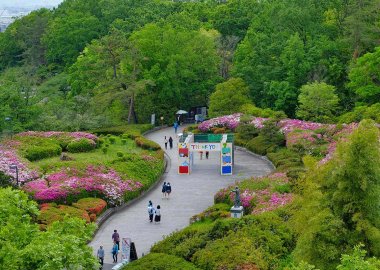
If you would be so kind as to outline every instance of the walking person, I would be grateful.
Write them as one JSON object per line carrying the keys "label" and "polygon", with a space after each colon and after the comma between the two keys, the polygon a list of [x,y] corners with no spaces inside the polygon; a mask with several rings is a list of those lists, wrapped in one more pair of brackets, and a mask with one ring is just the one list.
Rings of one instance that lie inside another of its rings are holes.
{"label": "walking person", "polygon": [[116,229],[115,231],[114,229],[114,233],[112,235],[112,239],[117,245],[119,251],[120,249],[120,244],[119,246],[120,242],[120,237]]}
{"label": "walking person", "polygon": [[166,186],[167,188],[166,182],[164,182],[162,188],[162,198],[165,198],[166,196]]}
{"label": "walking person", "polygon": [[112,248],[113,262],[113,263],[117,263],[118,257],[118,243],[117,245],[116,241],[114,241],[114,244]]}
{"label": "walking person", "polygon": [[169,141],[170,149],[174,148],[173,147],[173,140],[171,136],[169,137]]}
{"label": "walking person", "polygon": [[177,134],[178,125],[177,121],[176,123],[175,121],[173,126],[175,131],[175,134]]}
{"label": "walking person", "polygon": [[172,190],[171,188],[171,184],[168,182],[166,186],[166,191],[168,199],[169,197],[169,196]]}
{"label": "walking person", "polygon": [[150,201],[149,200],[148,207],[148,213],[150,222],[153,222],[154,210],[153,203]]}
{"label": "walking person", "polygon": [[165,150],[167,150],[168,140],[166,136],[165,135],[164,142],[165,146]]}
{"label": "walking person", "polygon": [[200,155],[200,160],[204,159],[203,158],[203,151],[199,151]]}
{"label": "walking person", "polygon": [[155,211],[155,215],[154,219],[155,223],[159,223],[161,219],[161,216],[160,207],[161,209],[160,205],[157,205],[157,209]]}
{"label": "walking person", "polygon": [[209,156],[209,151],[206,151],[205,154],[207,160]]}
{"label": "walking person", "polygon": [[100,269],[102,269],[104,262],[104,255],[105,255],[104,251],[103,246],[100,246],[100,247],[97,252],[97,257],[101,266]]}

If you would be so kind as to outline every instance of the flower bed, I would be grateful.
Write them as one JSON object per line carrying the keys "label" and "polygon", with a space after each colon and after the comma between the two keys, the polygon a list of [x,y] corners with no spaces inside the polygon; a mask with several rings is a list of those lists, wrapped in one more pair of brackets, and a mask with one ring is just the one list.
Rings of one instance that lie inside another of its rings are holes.
{"label": "flower bed", "polygon": [[122,202],[124,194],[129,191],[132,192],[137,190],[143,186],[140,182],[129,180],[123,181],[119,174],[114,170],[101,167],[88,166],[84,172],[79,171],[75,169],[67,168],[55,173],[48,175],[44,178],[29,182],[23,186],[24,190],[32,195],[35,200],[42,202],[58,201],[67,202],[73,198],[88,197],[89,194],[97,194],[106,199],[106,201],[112,205],[116,205]]}
{"label": "flower bed", "polygon": [[52,131],[44,132],[28,131],[26,132],[18,133],[17,136],[24,137],[33,137],[54,138],[70,138],[78,140],[83,139],[89,139],[95,141],[99,140],[97,136],[93,134],[84,132],[62,132]]}
{"label": "flower bed", "polygon": [[[292,201],[292,195],[290,192],[289,180],[285,173],[274,173],[267,176],[248,179],[238,183],[237,185],[241,191],[240,196],[242,205],[244,208],[246,213],[258,214],[263,212],[272,211],[287,204]],[[214,198],[215,203],[226,203],[232,206],[234,201],[234,194],[230,191],[234,188],[234,184],[228,187],[219,191]]]}
{"label": "flower bed", "polygon": [[6,175],[11,176],[16,182],[16,173],[15,169],[11,169],[9,165],[16,165],[18,169],[18,180],[20,184],[28,181],[34,179],[38,178],[38,174],[36,171],[29,169],[26,162],[22,161],[17,154],[16,151],[10,148],[2,147],[0,145],[0,171],[1,171]]}

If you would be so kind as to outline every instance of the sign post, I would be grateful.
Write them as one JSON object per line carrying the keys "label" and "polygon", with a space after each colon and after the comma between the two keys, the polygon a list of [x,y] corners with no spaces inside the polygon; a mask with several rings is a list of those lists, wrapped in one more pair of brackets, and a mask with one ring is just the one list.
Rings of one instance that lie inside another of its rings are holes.
{"label": "sign post", "polygon": [[130,257],[131,243],[131,239],[129,238],[122,238],[121,247],[121,254],[123,262],[125,260],[129,262]]}

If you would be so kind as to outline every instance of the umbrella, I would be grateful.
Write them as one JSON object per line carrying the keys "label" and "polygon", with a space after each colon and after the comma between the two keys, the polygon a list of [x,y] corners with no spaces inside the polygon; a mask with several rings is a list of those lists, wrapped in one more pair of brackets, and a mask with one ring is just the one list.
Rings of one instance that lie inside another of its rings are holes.
{"label": "umbrella", "polygon": [[189,113],[183,110],[180,110],[175,113],[180,115],[183,114],[185,114]]}

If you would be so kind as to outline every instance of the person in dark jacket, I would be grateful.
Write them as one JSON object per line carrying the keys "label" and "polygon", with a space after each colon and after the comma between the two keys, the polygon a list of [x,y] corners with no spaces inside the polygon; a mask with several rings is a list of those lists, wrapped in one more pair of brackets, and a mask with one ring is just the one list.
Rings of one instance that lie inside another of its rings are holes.
{"label": "person in dark jacket", "polygon": [[170,136],[169,141],[169,145],[171,150],[173,147],[173,140],[171,136]]}
{"label": "person in dark jacket", "polygon": [[167,196],[169,199],[169,196],[172,190],[171,188],[171,184],[168,182],[166,185],[166,190]]}
{"label": "person in dark jacket", "polygon": [[162,186],[162,198],[166,198],[166,194],[167,196],[166,191],[166,182],[164,182]]}
{"label": "person in dark jacket", "polygon": [[114,230],[114,233],[112,235],[112,240],[117,244],[118,248],[118,250],[120,250],[120,246],[119,245],[120,241],[120,237],[117,231],[118,230]]}

